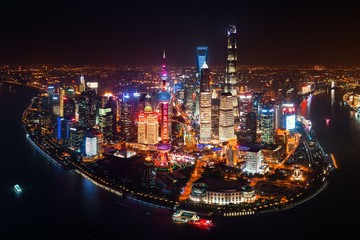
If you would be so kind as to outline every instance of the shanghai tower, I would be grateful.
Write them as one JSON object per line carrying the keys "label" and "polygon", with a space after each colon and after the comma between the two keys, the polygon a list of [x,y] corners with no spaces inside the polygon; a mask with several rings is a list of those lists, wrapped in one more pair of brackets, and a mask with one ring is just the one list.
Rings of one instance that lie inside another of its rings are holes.
{"label": "shanghai tower", "polygon": [[236,26],[234,25],[228,25],[227,32],[227,63],[226,67],[225,88],[225,92],[229,92],[234,96],[236,96],[238,92],[237,89],[238,85],[237,83],[236,70],[237,54],[236,33]]}
{"label": "shanghai tower", "polygon": [[230,93],[233,97],[234,116],[236,120],[235,119],[235,123],[239,115],[238,109],[238,105],[237,96],[239,92],[238,87],[238,83],[236,73],[237,52],[236,33],[236,26],[234,25],[229,24],[227,28],[227,60],[225,77],[224,92],[226,93]]}

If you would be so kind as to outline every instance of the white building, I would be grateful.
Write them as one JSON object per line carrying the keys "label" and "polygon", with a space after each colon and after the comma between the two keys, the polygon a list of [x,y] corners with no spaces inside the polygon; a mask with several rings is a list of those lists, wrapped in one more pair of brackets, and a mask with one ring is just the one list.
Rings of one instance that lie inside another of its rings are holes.
{"label": "white building", "polygon": [[263,154],[261,149],[252,148],[248,148],[244,153],[241,149],[240,151],[242,152],[241,155],[243,156],[243,160],[245,160],[245,165],[244,172],[251,174],[262,174],[266,172],[268,168],[266,164],[265,166],[263,163]]}
{"label": "white building", "polygon": [[225,142],[230,140],[228,139],[234,138],[234,125],[233,104],[233,96],[229,93],[222,93],[220,99],[219,130],[219,138],[220,142]]}
{"label": "white building", "polygon": [[253,188],[247,185],[240,187],[238,183],[234,182],[224,182],[220,183],[213,179],[206,179],[205,182],[194,183],[191,193],[189,197],[191,201],[196,202],[204,203],[214,205],[219,205],[240,204],[246,202],[252,202],[256,200],[255,192]]}
{"label": "white building", "polygon": [[98,141],[96,136],[92,137],[86,137],[85,142],[85,152],[86,156],[93,156],[97,155],[97,143]]}

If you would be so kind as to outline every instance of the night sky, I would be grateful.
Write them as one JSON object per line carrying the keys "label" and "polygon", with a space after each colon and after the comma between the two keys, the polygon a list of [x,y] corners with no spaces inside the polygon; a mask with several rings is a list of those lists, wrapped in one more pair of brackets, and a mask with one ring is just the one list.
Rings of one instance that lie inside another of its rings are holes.
{"label": "night sky", "polygon": [[344,0],[340,1],[256,1],[219,1],[215,4],[208,1],[168,1],[164,3],[156,3],[152,1],[142,2],[133,0],[110,2],[102,1],[61,2],[49,1],[45,2],[31,1],[23,2],[14,0],[0,5],[0,63],[19,64],[35,63],[76,64],[105,64],[154,65],[161,63],[162,49],[166,48],[168,65],[179,66],[195,65],[195,46],[205,45],[209,47],[209,65],[224,65],[226,60],[226,28],[229,23],[237,25],[238,63],[242,65],[290,65],[295,64],[360,65],[360,8],[356,2]]}

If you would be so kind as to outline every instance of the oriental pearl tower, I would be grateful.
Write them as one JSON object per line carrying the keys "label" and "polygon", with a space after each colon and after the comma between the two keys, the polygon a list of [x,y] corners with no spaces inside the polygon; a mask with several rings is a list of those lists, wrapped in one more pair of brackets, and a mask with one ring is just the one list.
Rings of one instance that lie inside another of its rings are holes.
{"label": "oriental pearl tower", "polygon": [[163,52],[163,62],[161,75],[162,83],[162,88],[158,95],[158,100],[160,105],[161,117],[160,121],[161,135],[161,141],[157,144],[157,148],[158,154],[155,160],[155,165],[157,168],[170,169],[171,171],[171,165],[169,160],[168,153],[171,149],[171,145],[169,139],[169,104],[171,97],[170,93],[166,89],[167,74],[165,62],[165,49]]}

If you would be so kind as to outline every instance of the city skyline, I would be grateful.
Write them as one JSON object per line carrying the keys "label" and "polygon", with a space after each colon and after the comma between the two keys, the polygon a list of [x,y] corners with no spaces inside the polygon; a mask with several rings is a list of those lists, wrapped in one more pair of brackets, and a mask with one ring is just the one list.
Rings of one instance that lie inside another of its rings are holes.
{"label": "city skyline", "polygon": [[8,64],[56,63],[65,64],[108,64],[159,65],[161,51],[165,48],[168,54],[168,66],[184,66],[195,65],[196,46],[209,46],[209,65],[226,65],[226,29],[229,23],[237,26],[238,61],[239,65],[287,65],[298,64],[355,65],[360,63],[360,48],[356,45],[360,40],[360,35],[357,30],[360,19],[357,15],[358,7],[347,1],[333,1],[329,3],[325,1],[304,1],[296,3],[281,1],[267,3],[238,1],[222,5],[207,3],[158,4],[152,3],[142,5],[133,3],[111,3],[95,5],[87,2],[79,3],[60,3],[56,4],[35,2],[27,3],[7,3],[1,8],[0,26],[4,33],[0,39],[1,63]]}

